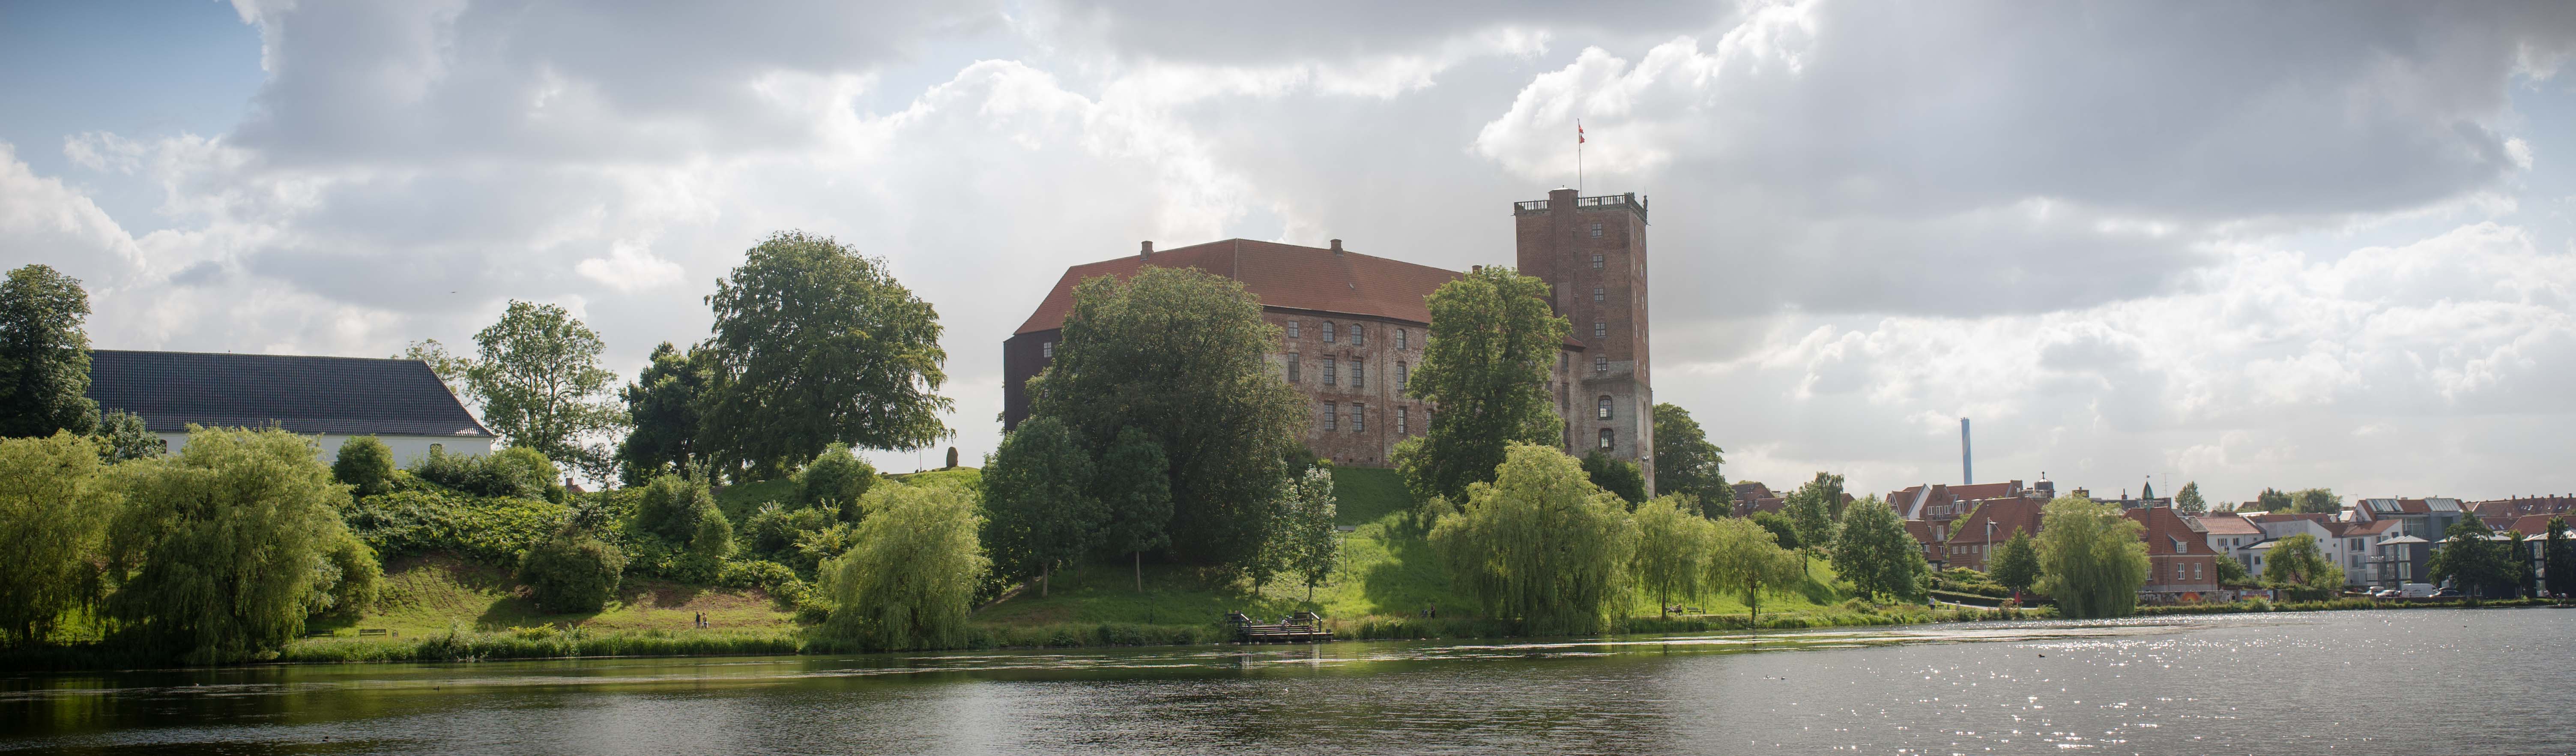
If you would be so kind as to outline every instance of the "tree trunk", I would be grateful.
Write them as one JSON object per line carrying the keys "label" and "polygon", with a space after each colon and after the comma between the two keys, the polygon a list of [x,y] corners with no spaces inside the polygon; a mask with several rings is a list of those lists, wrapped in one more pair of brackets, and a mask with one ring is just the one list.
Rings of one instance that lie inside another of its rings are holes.
{"label": "tree trunk", "polygon": [[1136,585],[1138,592],[1142,593],[1143,589],[1141,579],[1141,551],[1134,552],[1135,560],[1135,571]]}
{"label": "tree trunk", "polygon": [[1041,598],[1048,597],[1051,586],[1051,565],[1042,565],[1041,574]]}
{"label": "tree trunk", "polygon": [[1669,620],[1669,614],[1670,604],[1668,591],[1663,592],[1659,592],[1659,619]]}

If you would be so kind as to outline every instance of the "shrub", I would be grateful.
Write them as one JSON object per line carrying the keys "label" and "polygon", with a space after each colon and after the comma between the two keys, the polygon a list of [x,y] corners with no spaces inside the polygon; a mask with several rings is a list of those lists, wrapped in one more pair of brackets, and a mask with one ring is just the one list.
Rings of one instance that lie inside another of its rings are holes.
{"label": "shrub", "polygon": [[514,447],[489,455],[451,454],[437,449],[415,462],[410,472],[420,480],[442,487],[478,496],[536,498],[546,497],[558,474],[551,461],[535,450]]}
{"label": "shrub", "polygon": [[391,450],[374,435],[353,437],[342,444],[332,467],[333,476],[340,482],[353,487],[353,493],[358,496],[379,495],[390,491],[390,481],[395,471]]}
{"label": "shrub", "polygon": [[856,521],[862,516],[860,502],[876,479],[876,471],[865,461],[858,458],[846,444],[834,443],[795,476],[799,503],[805,507],[819,508],[834,512],[843,521]]}
{"label": "shrub", "polygon": [[572,507],[536,499],[514,498],[478,498],[441,490],[414,490],[360,498],[345,516],[346,523],[369,547],[384,555],[414,554],[432,551],[451,551],[496,564],[513,564],[523,551],[563,528],[572,515]]}
{"label": "shrub", "polygon": [[774,553],[788,551],[794,548],[801,533],[829,529],[837,517],[836,511],[818,508],[788,510],[776,502],[766,502],[745,522],[744,529],[754,550],[763,553]]}
{"label": "shrub", "polygon": [[317,603],[315,614],[333,611],[353,617],[371,607],[378,599],[384,575],[377,553],[354,534],[343,531],[327,556],[328,570],[316,581],[324,590],[316,593],[324,599]]}
{"label": "shrub", "polygon": [[621,549],[585,534],[567,533],[545,541],[525,554],[519,562],[518,579],[529,586],[536,605],[546,611],[558,613],[589,613],[598,611],[614,596],[627,560]]}
{"label": "shrub", "polygon": [[675,543],[686,544],[696,533],[705,513],[714,513],[715,517],[722,518],[711,491],[702,481],[694,481],[677,476],[661,476],[647,484],[636,505],[631,522],[638,532],[656,535]]}

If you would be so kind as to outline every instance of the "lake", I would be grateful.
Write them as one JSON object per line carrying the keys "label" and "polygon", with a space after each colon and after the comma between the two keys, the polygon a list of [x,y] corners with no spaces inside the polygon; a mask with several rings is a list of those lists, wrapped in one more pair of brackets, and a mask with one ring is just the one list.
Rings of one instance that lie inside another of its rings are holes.
{"label": "lake", "polygon": [[2020,622],[1744,635],[1688,635],[1543,642],[1357,642],[1291,647],[1203,647],[926,654],[296,666],[7,678],[0,690],[0,753],[619,753],[664,754],[921,753],[1203,753],[1239,747],[1286,753],[2259,753],[2576,753],[2576,610],[2510,609],[2224,615],[2107,622]]}

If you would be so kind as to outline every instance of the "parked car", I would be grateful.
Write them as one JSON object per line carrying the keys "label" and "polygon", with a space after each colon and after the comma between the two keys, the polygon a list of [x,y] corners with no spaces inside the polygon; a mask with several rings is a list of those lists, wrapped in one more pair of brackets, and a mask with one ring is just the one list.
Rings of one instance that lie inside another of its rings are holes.
{"label": "parked car", "polygon": [[2431,598],[2457,598],[2463,595],[2460,591],[2454,588],[2444,588],[2436,591],[2431,594]]}
{"label": "parked car", "polygon": [[2400,587],[2401,596],[2407,598],[2426,598],[2431,597],[2436,593],[2433,585],[2425,583],[2407,583]]}
{"label": "parked car", "polygon": [[2403,593],[2398,589],[2392,588],[2383,588],[2371,592],[2367,594],[2370,598],[2379,599],[2399,598]]}

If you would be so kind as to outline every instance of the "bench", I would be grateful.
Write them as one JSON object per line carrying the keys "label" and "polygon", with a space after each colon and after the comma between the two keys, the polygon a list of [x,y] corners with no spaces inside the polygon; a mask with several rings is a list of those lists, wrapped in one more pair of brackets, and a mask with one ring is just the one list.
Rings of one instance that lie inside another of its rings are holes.
{"label": "bench", "polygon": [[398,634],[393,633],[387,629],[381,628],[369,628],[367,629],[359,629],[357,633],[359,637],[398,637]]}
{"label": "bench", "polygon": [[1278,623],[1258,623],[1240,612],[1230,612],[1225,619],[1236,627],[1238,643],[1313,642],[1332,640],[1332,632],[1322,627],[1320,616],[1312,612],[1302,612],[1285,617]]}

